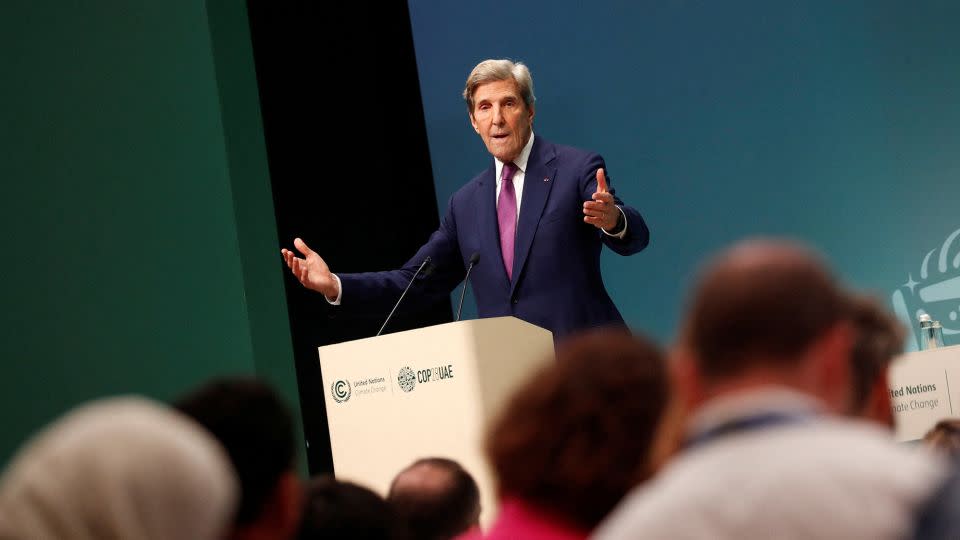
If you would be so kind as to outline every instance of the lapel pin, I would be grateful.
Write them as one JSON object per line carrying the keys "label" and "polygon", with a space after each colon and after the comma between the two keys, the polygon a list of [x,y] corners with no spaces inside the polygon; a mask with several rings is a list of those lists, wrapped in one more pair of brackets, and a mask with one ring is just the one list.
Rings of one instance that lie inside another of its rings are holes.
{"label": "lapel pin", "polygon": [[548,182],[549,180],[550,179],[545,177],[543,180],[544,182]]}

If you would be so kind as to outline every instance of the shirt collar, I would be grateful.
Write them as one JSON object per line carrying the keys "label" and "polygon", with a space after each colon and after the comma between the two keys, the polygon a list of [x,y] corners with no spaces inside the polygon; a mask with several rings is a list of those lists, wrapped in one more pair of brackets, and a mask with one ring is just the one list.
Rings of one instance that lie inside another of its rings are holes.
{"label": "shirt collar", "polygon": [[[535,137],[532,130],[528,141],[517,158],[513,162],[517,167],[519,171],[525,173]],[[495,178],[499,184],[504,163],[495,157]]]}
{"label": "shirt collar", "polygon": [[825,405],[814,397],[783,386],[771,386],[766,388],[740,392],[715,398],[709,401],[693,414],[686,430],[689,437],[726,422],[761,412],[804,411],[819,413],[825,411]]}

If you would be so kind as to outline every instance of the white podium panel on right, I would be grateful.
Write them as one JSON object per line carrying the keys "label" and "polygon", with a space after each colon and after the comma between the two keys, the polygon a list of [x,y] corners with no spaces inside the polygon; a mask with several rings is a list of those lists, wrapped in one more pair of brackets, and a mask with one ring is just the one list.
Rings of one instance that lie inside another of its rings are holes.
{"label": "white podium panel on right", "polygon": [[960,346],[952,346],[922,351],[907,353],[896,359],[889,368],[888,376],[896,426],[896,438],[901,441],[910,441],[920,439],[940,420],[960,415]]}

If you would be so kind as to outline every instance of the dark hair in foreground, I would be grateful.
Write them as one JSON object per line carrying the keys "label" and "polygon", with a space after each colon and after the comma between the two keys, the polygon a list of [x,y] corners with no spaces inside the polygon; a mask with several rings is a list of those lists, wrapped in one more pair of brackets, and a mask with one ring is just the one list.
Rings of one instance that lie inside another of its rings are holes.
{"label": "dark hair in foreground", "polygon": [[538,372],[517,390],[488,435],[487,449],[502,495],[514,496],[587,530],[594,528],[614,507],[630,489],[652,475],[651,451],[669,396],[669,384],[663,354],[653,344],[624,330],[609,329],[585,333],[560,344],[556,360]]}
{"label": "dark hair in foreground", "polygon": [[303,515],[298,540],[342,539],[361,540],[387,540],[398,538],[392,512],[386,501],[369,489],[347,482],[341,482],[329,476],[311,479],[305,486]]}
{"label": "dark hair in foreground", "polygon": [[893,358],[902,353],[905,330],[898,320],[892,315],[877,301],[869,296],[851,295],[850,300],[851,305],[850,314],[856,334],[856,338],[851,354],[851,412],[855,413],[863,409],[867,402],[872,388],[888,367]]}
{"label": "dark hair in foreground", "polygon": [[387,498],[399,520],[403,522],[411,537],[421,540],[446,540],[461,534],[479,523],[480,508],[480,493],[474,478],[457,462],[444,458],[432,457],[418,460],[398,474],[392,484]]}
{"label": "dark hair in foreground", "polygon": [[295,457],[293,423],[290,411],[270,386],[253,378],[233,377],[213,380],[178,400],[175,407],[202,425],[215,436],[227,452],[238,476],[241,489],[241,498],[234,523],[243,526],[256,521],[283,474],[293,469]]}
{"label": "dark hair in foreground", "polygon": [[924,435],[923,442],[930,447],[945,454],[952,460],[957,461],[960,457],[960,419],[954,418],[949,418],[940,421],[929,431]]}

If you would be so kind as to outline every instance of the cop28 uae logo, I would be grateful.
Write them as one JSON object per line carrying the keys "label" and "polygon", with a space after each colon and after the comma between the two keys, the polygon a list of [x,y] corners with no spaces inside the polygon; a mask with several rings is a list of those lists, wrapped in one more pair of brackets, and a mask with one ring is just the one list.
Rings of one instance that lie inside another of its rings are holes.
{"label": "cop28 uae logo", "polygon": [[939,248],[933,248],[926,254],[921,263],[917,280],[912,272],[908,273],[907,281],[896,289],[892,294],[891,301],[898,318],[911,329],[916,338],[910,348],[915,350],[919,339],[916,335],[918,326],[917,319],[920,314],[927,313],[934,320],[941,321],[944,336],[960,335],[960,240],[960,228],[950,234]]}
{"label": "cop28 uae logo", "polygon": [[351,393],[350,383],[345,380],[335,380],[331,386],[331,394],[334,400],[338,403],[342,403],[350,399]]}
{"label": "cop28 uae logo", "polygon": [[404,367],[400,369],[397,378],[398,385],[405,392],[409,392],[414,389],[416,382],[416,377],[414,371],[408,367]]}

